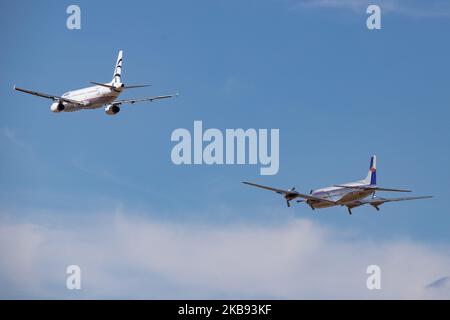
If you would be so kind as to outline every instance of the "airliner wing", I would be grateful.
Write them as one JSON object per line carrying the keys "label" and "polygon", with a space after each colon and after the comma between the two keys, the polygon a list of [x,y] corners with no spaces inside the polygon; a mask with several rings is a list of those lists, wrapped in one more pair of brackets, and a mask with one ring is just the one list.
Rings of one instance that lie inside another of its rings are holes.
{"label": "airliner wing", "polygon": [[378,186],[368,185],[364,186],[364,185],[359,186],[355,186],[337,185],[333,185],[336,187],[349,188],[353,189],[368,190],[381,191],[400,192],[411,192],[411,190],[396,189],[379,187]]}
{"label": "airliner wing", "polygon": [[371,199],[367,199],[359,200],[351,202],[348,202],[342,205],[344,205],[352,207],[354,207],[362,205],[369,204],[375,207],[377,207],[382,204],[389,202],[393,202],[404,201],[412,200],[425,199],[432,198],[432,196],[419,196],[417,197],[411,197],[391,198],[384,198],[376,197]]}
{"label": "airliner wing", "polygon": [[74,100],[61,97],[49,94],[33,91],[21,88],[14,86],[14,89],[18,91],[37,96],[45,98],[54,100],[55,101],[60,101],[78,105],[83,106],[83,105],[84,104],[79,101]]}
{"label": "airliner wing", "polygon": [[309,195],[302,194],[292,190],[284,190],[270,187],[252,183],[248,182],[242,182],[245,184],[256,187],[268,190],[273,191],[279,194],[288,195],[292,197],[296,197],[303,198],[309,200],[311,200],[336,204],[336,202],[322,198]]}
{"label": "airliner wing", "polygon": [[151,102],[155,100],[158,100],[170,98],[177,96],[178,96],[178,94],[175,94],[171,95],[166,95],[150,97],[140,98],[133,99],[117,100],[111,103],[114,105],[118,106],[124,104],[133,104],[139,102]]}

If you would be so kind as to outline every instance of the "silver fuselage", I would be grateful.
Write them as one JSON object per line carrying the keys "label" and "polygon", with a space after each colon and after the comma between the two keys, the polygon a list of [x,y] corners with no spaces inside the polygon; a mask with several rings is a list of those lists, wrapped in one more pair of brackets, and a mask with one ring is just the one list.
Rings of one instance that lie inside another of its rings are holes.
{"label": "silver fuselage", "polygon": [[[70,99],[79,102],[83,104],[82,106],[68,102],[61,102],[64,106],[63,112],[69,112],[78,111],[84,109],[95,109],[100,108],[105,105],[112,103],[120,94],[123,88],[113,89],[100,86],[92,86],[85,88],[67,92],[62,95],[63,98]],[[58,107],[57,109],[58,102],[56,102],[51,105],[51,110],[58,113]]]}
{"label": "silver fuselage", "polygon": [[[347,203],[357,200],[361,200],[373,195],[375,192],[372,190],[360,190],[351,188],[339,187],[328,187],[320,189],[315,190],[310,194],[315,197],[321,198],[335,202],[335,204],[328,202],[323,202],[312,200],[308,200],[305,202],[313,208],[325,208],[334,206],[339,205],[344,205]],[[343,186],[347,185],[350,186],[361,186],[365,184],[358,182],[351,183],[345,184]]]}

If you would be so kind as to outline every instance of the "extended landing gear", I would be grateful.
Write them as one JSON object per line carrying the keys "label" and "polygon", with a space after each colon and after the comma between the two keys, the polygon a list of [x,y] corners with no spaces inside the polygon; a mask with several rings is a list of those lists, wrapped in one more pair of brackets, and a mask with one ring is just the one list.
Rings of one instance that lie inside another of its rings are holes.
{"label": "extended landing gear", "polygon": [[348,206],[348,211],[349,215],[352,215],[351,207],[350,209]]}

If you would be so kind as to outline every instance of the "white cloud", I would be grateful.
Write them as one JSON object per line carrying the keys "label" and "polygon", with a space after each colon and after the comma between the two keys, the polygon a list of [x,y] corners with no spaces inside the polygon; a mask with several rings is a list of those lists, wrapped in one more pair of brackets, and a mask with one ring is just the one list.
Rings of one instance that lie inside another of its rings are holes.
{"label": "white cloud", "polygon": [[445,0],[434,0],[430,1],[414,0],[294,0],[294,8],[302,8],[306,7],[315,8],[324,8],[345,9],[353,11],[357,13],[365,14],[367,6],[373,4],[379,5],[384,12],[391,12],[414,17],[450,17],[450,3]]}
{"label": "white cloud", "polygon": [[432,297],[433,298],[439,298],[446,297],[446,298],[450,297],[450,277],[446,276],[438,279],[434,281],[426,286],[428,296]]}
{"label": "white cloud", "polygon": [[[363,241],[335,230],[331,230],[305,219],[293,219],[275,227],[257,225],[215,226],[160,222],[124,213],[92,215],[88,221],[67,220],[63,223],[47,215],[44,223],[26,223],[12,222],[10,217],[4,214],[0,228],[0,283],[0,297],[82,298],[285,298],[289,299],[312,298],[450,298],[449,290],[434,290],[426,285],[450,273],[450,257],[448,248],[424,245],[407,240],[401,240],[378,243]],[[65,289],[65,268],[71,264],[79,264],[82,270],[82,292],[73,292]],[[369,291],[366,287],[366,267],[372,264],[380,265],[382,272],[382,291]]]}

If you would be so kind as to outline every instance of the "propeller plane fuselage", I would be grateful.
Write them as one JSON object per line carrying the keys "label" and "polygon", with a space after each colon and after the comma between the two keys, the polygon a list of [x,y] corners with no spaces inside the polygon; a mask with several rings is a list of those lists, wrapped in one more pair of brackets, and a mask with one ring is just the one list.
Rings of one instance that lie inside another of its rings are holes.
{"label": "propeller plane fuselage", "polygon": [[331,186],[315,190],[311,190],[309,194],[302,194],[298,192],[293,188],[287,190],[279,189],[248,182],[242,182],[245,184],[272,191],[283,195],[289,208],[292,200],[300,198],[302,200],[297,200],[298,203],[304,202],[313,209],[318,209],[336,206],[346,206],[350,214],[352,213],[351,209],[357,207],[368,204],[378,210],[380,205],[387,202],[391,202],[431,198],[431,196],[408,197],[396,198],[383,198],[375,196],[376,191],[407,192],[411,190],[396,189],[379,187],[376,183],[376,156],[372,156],[368,174],[365,179],[349,183]]}

